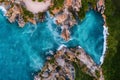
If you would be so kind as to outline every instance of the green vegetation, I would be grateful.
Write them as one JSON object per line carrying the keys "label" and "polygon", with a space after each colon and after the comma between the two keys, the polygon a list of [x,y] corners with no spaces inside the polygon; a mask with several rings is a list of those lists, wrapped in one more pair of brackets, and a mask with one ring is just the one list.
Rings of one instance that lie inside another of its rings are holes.
{"label": "green vegetation", "polygon": [[50,64],[51,64],[55,62],[55,58],[53,57],[49,60]]}
{"label": "green vegetation", "polygon": [[4,2],[6,0],[0,0],[0,2]]}
{"label": "green vegetation", "polygon": [[[37,0],[39,3],[40,2],[45,1],[43,0]],[[36,0],[35,0],[31,0],[33,1],[37,1]]]}
{"label": "green vegetation", "polygon": [[22,7],[23,12],[23,16],[25,23],[27,21],[27,17],[32,18],[34,17],[34,14],[26,9],[27,8]]}
{"label": "green vegetation", "polygon": [[105,3],[106,7],[105,14],[107,18],[107,24],[109,28],[109,34],[110,34],[108,38],[108,46],[107,55],[106,55],[104,63],[102,67],[103,67],[104,74],[105,76],[105,80],[120,80],[120,61],[119,63],[120,59],[120,48],[119,50],[120,46],[120,4],[119,6],[120,0],[113,0],[113,2],[110,0],[106,0]]}
{"label": "green vegetation", "polygon": [[64,4],[64,0],[52,0],[53,5],[52,8],[51,6],[49,10],[51,14],[53,14],[52,11],[53,10],[56,8],[57,9],[61,9],[62,8]]}
{"label": "green vegetation", "polygon": [[99,79],[100,76],[100,71],[96,70],[95,73]]}
{"label": "green vegetation", "polygon": [[41,2],[45,0],[43,0],[38,0],[38,2]]}
{"label": "green vegetation", "polygon": [[59,8],[63,6],[64,2],[64,0],[53,0],[54,5],[53,6],[52,8]]}
{"label": "green vegetation", "polygon": [[45,13],[46,12],[41,12],[43,13],[39,12],[38,15],[39,20],[40,19],[44,19]]}
{"label": "green vegetation", "polygon": [[50,11],[54,9],[55,8],[59,9],[59,8],[63,7],[64,1],[65,0],[52,0],[53,5],[50,9]]}
{"label": "green vegetation", "polygon": [[24,16],[29,16],[27,17],[33,18],[34,16],[34,14],[26,9],[27,8],[22,7],[23,12]]}
{"label": "green vegetation", "polygon": [[73,62],[73,65],[75,69],[75,80],[93,80],[93,77],[92,77],[87,74],[83,72],[81,68],[77,63]]}
{"label": "green vegetation", "polygon": [[82,7],[78,13],[80,19],[83,19],[85,16],[86,11],[88,11],[89,7],[88,3],[91,4],[92,7],[94,8],[96,5],[96,1],[98,0],[82,0]]}
{"label": "green vegetation", "polygon": [[5,2],[11,2],[8,0],[0,0],[0,3]]}

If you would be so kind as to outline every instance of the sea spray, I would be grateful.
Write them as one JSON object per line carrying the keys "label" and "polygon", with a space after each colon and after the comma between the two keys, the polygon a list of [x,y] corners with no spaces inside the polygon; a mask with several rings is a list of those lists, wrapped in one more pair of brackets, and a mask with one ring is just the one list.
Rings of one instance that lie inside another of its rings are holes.
{"label": "sea spray", "polygon": [[0,10],[2,10],[4,16],[5,16],[7,12],[5,8],[4,9],[4,4],[3,7],[1,4],[0,6]]}
{"label": "sea spray", "polygon": [[33,34],[36,30],[38,26],[37,24],[33,24],[29,22],[27,22],[24,27],[25,28],[26,28],[24,32],[22,33],[25,34],[30,34],[32,37]]}
{"label": "sea spray", "polygon": [[99,65],[102,65],[104,60],[105,55],[107,47],[107,36],[109,35],[108,31],[108,27],[104,26],[103,25],[104,29],[103,31],[104,39],[103,52],[101,57],[100,60],[101,64]]}
{"label": "sea spray", "polygon": [[34,53],[29,55],[30,61],[30,67],[35,71],[41,70],[43,66],[44,62],[44,60],[41,60],[40,56]]}
{"label": "sea spray", "polygon": [[93,59],[95,63],[99,65],[101,62],[100,63],[100,58],[102,54],[104,42],[104,37],[103,32],[104,28],[102,27],[104,23],[102,16],[98,13],[93,10],[91,10],[87,12],[85,17],[83,21],[77,25],[74,26],[71,31],[72,33],[71,32],[72,40],[69,42],[69,46],[73,47],[74,45],[74,47],[77,46],[81,46],[89,56]]}
{"label": "sea spray", "polygon": [[54,19],[55,20],[53,17],[51,17],[49,12],[47,12],[47,19],[46,17],[47,21],[47,25],[49,26],[47,26],[49,30],[50,30],[53,35],[53,37],[56,42],[60,47],[61,43],[65,43],[65,42],[60,35],[61,31],[60,32],[60,27],[56,24],[55,23]]}
{"label": "sea spray", "polygon": [[60,50],[64,47],[68,47],[67,46],[63,44],[61,45],[60,46],[57,50],[59,51]]}

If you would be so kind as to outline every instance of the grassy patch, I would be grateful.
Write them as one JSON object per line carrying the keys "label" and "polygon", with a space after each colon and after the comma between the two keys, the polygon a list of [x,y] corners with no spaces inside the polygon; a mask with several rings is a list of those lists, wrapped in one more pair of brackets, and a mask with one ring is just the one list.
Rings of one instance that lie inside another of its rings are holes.
{"label": "grassy patch", "polygon": [[34,17],[34,14],[26,9],[27,8],[22,7],[23,13],[23,18],[26,23],[27,21],[27,17],[32,18]]}
{"label": "grassy patch", "polygon": [[96,6],[96,0],[82,0],[82,7],[78,13],[80,19],[83,19],[85,16],[86,10],[87,12],[89,8],[88,3],[92,3],[91,4],[93,8]]}
{"label": "grassy patch", "polygon": [[93,80],[93,77],[92,77],[85,73],[81,71],[81,68],[77,63],[73,62],[73,65],[75,69],[75,80]]}
{"label": "grassy patch", "polygon": [[49,59],[50,64],[54,63],[55,62],[55,58],[53,56],[50,61]]}
{"label": "grassy patch", "polygon": [[104,63],[102,67],[103,67],[104,74],[105,76],[105,80],[120,80],[120,61],[119,63],[120,59],[120,48],[119,50],[120,46],[120,14],[119,16],[120,12],[120,8],[119,4],[116,4],[120,2],[119,0],[113,0],[113,2],[110,0],[106,0],[106,7],[105,14],[107,17],[107,24],[109,28],[109,32],[110,34],[108,38],[108,46],[107,55],[106,55]]}

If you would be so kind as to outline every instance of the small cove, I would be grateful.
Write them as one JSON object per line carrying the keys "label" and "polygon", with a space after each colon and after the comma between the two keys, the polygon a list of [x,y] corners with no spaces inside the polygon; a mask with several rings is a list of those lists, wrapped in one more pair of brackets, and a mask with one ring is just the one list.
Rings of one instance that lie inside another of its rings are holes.
{"label": "small cove", "polygon": [[7,19],[3,16],[2,11],[0,11],[0,69],[1,71],[0,76],[0,80],[33,80],[33,73],[41,69],[45,62],[46,57],[48,54],[47,52],[51,51],[55,51],[63,44],[67,46],[68,47],[72,47],[81,46],[92,58],[96,63],[96,64],[100,64],[100,58],[102,55],[104,39],[103,30],[104,30],[103,26],[104,22],[102,16],[98,13],[92,10],[88,12],[87,11],[85,19],[80,23],[74,26],[71,30],[71,40],[67,42],[63,40],[60,36],[60,33],[61,29],[54,23],[53,19],[49,17],[42,23],[37,23],[37,25],[34,25],[30,23],[27,23],[24,28],[19,28],[16,22],[11,24],[12,23],[9,23]]}

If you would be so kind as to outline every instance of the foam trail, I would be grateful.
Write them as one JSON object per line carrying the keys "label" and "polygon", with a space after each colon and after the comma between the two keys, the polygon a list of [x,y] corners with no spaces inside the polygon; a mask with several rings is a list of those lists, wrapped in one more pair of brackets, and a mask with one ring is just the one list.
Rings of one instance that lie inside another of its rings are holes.
{"label": "foam trail", "polygon": [[27,28],[23,33],[24,34],[30,34],[31,37],[33,34],[36,30],[38,26],[35,24],[30,24],[29,22],[25,25],[29,26]]}
{"label": "foam trail", "polygon": [[33,53],[33,54],[29,56],[30,60],[30,62],[31,62],[29,66],[34,70],[37,71],[40,69],[42,69],[44,61],[42,60],[41,59],[39,56]]}
{"label": "foam trail", "polygon": [[54,55],[54,52],[51,50],[50,49],[47,53],[46,51],[46,55],[50,55],[48,54],[53,55]]}
{"label": "foam trail", "polygon": [[60,46],[57,50],[59,51],[60,50],[64,47],[68,47],[67,46],[63,44],[61,45]]}
{"label": "foam trail", "polygon": [[3,7],[5,6],[0,5],[0,11],[1,9],[4,15],[5,16],[7,12],[7,10]]}
{"label": "foam trail", "polygon": [[101,57],[100,60],[101,64],[99,65],[102,65],[104,60],[105,55],[107,46],[107,36],[109,35],[108,31],[108,27],[104,26],[103,25],[104,29],[103,31],[104,39],[103,52]]}
{"label": "foam trail", "polygon": [[48,20],[53,18],[53,16],[52,18],[48,10],[47,12],[46,12],[46,13]]}
{"label": "foam trail", "polygon": [[[47,12],[47,19],[48,23],[47,21],[48,28],[54,36],[53,37],[55,41],[56,41],[59,46],[61,42],[62,43],[64,43],[64,42],[61,37],[57,31],[57,26],[56,28],[51,24],[54,24],[54,18],[51,17],[49,12]],[[54,30],[54,28],[55,28],[55,29]],[[58,42],[59,42],[59,43],[58,43]]]}
{"label": "foam trail", "polygon": [[83,48],[80,46],[78,46],[78,48]]}

